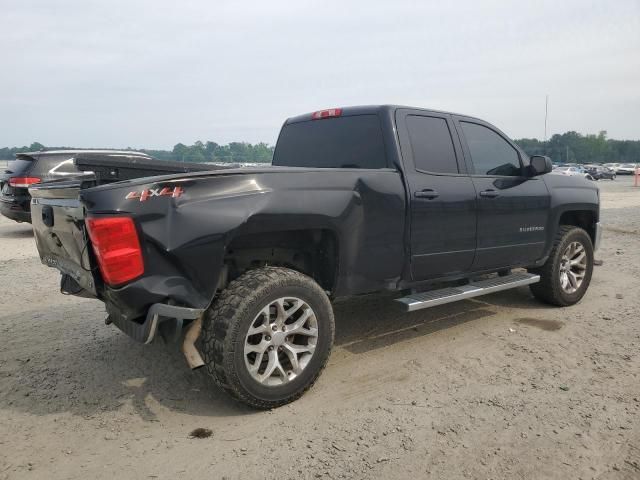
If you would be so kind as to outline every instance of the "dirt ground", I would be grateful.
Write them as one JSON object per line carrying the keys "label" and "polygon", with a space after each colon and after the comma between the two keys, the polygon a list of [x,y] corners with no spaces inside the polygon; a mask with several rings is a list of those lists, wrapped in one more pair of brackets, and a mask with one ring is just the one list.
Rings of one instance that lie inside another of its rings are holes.
{"label": "dirt ground", "polygon": [[[236,404],[211,385],[204,371],[190,372],[180,353],[159,345],[141,346],[104,322],[104,308],[100,302],[60,295],[57,272],[40,264],[30,227],[0,219],[0,479],[222,478],[235,479],[343,478],[530,479],[534,478],[591,479],[640,479],[640,188],[632,189],[630,177],[599,182],[603,199],[604,245],[597,255],[605,264],[596,268],[590,289],[582,303],[564,310],[537,303],[525,288],[402,315],[388,296],[363,298],[336,303],[337,339],[329,365],[315,387],[296,403],[270,412],[256,412]],[[189,432],[199,427],[212,429],[212,437],[192,439]]]}

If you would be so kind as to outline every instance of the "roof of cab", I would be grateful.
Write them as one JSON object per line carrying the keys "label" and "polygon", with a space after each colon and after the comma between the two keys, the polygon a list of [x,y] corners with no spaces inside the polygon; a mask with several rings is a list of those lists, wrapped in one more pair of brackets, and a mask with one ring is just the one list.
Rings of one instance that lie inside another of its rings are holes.
{"label": "roof of cab", "polygon": [[[343,117],[346,116],[370,114],[376,114],[392,112],[399,109],[405,109],[416,110],[428,113],[455,115],[471,119],[476,117],[452,112],[416,107],[397,105],[381,104],[383,105],[364,105],[358,106],[336,107],[334,108],[342,110],[339,116]],[[285,122],[285,125],[288,124],[308,121],[313,120],[312,115],[317,112],[311,112],[288,118]]]}

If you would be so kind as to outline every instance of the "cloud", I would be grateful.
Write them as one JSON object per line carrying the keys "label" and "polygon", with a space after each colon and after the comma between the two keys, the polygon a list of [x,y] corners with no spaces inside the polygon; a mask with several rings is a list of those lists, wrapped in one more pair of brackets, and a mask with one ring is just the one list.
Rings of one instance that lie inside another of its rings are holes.
{"label": "cloud", "polygon": [[610,137],[630,138],[639,136],[635,122],[640,109],[640,5],[635,1],[502,2],[461,0],[457,2],[289,1],[252,2],[86,1],[4,1],[0,27],[3,73],[0,77],[0,145],[28,144],[35,140],[46,144],[116,147],[171,147],[174,143],[210,139],[221,143],[238,140],[274,142],[284,118],[320,108],[355,104],[394,103],[437,108],[479,116],[492,122],[514,137],[543,136],[544,96],[550,94],[550,132],[608,130]]}

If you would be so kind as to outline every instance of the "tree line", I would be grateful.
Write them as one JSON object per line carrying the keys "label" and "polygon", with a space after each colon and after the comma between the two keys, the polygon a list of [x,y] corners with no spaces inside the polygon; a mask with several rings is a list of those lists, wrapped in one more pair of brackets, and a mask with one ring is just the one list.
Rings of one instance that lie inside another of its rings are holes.
{"label": "tree line", "polygon": [[[233,142],[223,145],[210,141],[204,142],[198,141],[189,146],[182,143],[176,144],[172,150],[138,149],[125,148],[120,150],[132,150],[144,152],[159,160],[163,160],[183,162],[215,162],[238,163],[271,163],[274,147],[264,143],[253,144],[245,142]],[[28,146],[0,148],[0,160],[10,160],[18,153],[30,152],[43,150],[78,149],[83,147],[46,147],[37,141]]]}
{"label": "tree line", "polygon": [[171,151],[161,150],[142,150],[157,159],[184,162],[216,162],[239,163],[271,163],[274,147],[264,143],[253,144],[245,142],[232,142],[225,145],[221,145],[211,141],[204,142],[198,141],[190,146],[180,143],[176,144]]}
{"label": "tree line", "polygon": [[[602,131],[597,134],[583,135],[574,131],[561,134],[555,134],[547,142],[532,138],[525,138],[514,141],[530,155],[548,155],[555,163],[607,163],[611,162],[628,163],[640,163],[640,140],[620,140],[608,139],[606,131]],[[264,143],[253,144],[245,142],[233,142],[223,145],[210,141],[205,142],[197,141],[193,145],[177,144],[170,150],[162,150],[144,149],[140,150],[158,159],[183,162],[269,163],[273,155],[274,147]],[[29,146],[0,148],[0,159],[8,160],[14,158],[15,154],[30,151],[36,151],[46,148],[42,144],[35,142]],[[73,147],[49,147],[49,149],[67,149]]]}
{"label": "tree line", "polygon": [[563,134],[555,134],[546,142],[535,139],[520,139],[515,141],[528,155],[548,155],[555,163],[578,163],[582,164],[595,163],[640,163],[640,140],[621,140],[607,139],[607,131],[600,131],[597,135],[593,134],[583,135],[574,131],[570,131]]}

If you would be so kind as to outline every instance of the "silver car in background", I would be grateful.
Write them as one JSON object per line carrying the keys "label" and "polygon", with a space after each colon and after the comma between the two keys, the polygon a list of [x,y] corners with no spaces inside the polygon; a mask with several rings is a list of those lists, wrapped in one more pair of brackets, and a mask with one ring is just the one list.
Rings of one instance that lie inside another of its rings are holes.
{"label": "silver car in background", "polygon": [[563,167],[557,167],[552,170],[551,174],[563,175],[568,176],[580,176],[586,178],[590,180],[594,180],[591,174],[590,174],[583,169],[579,167],[569,166]]}

